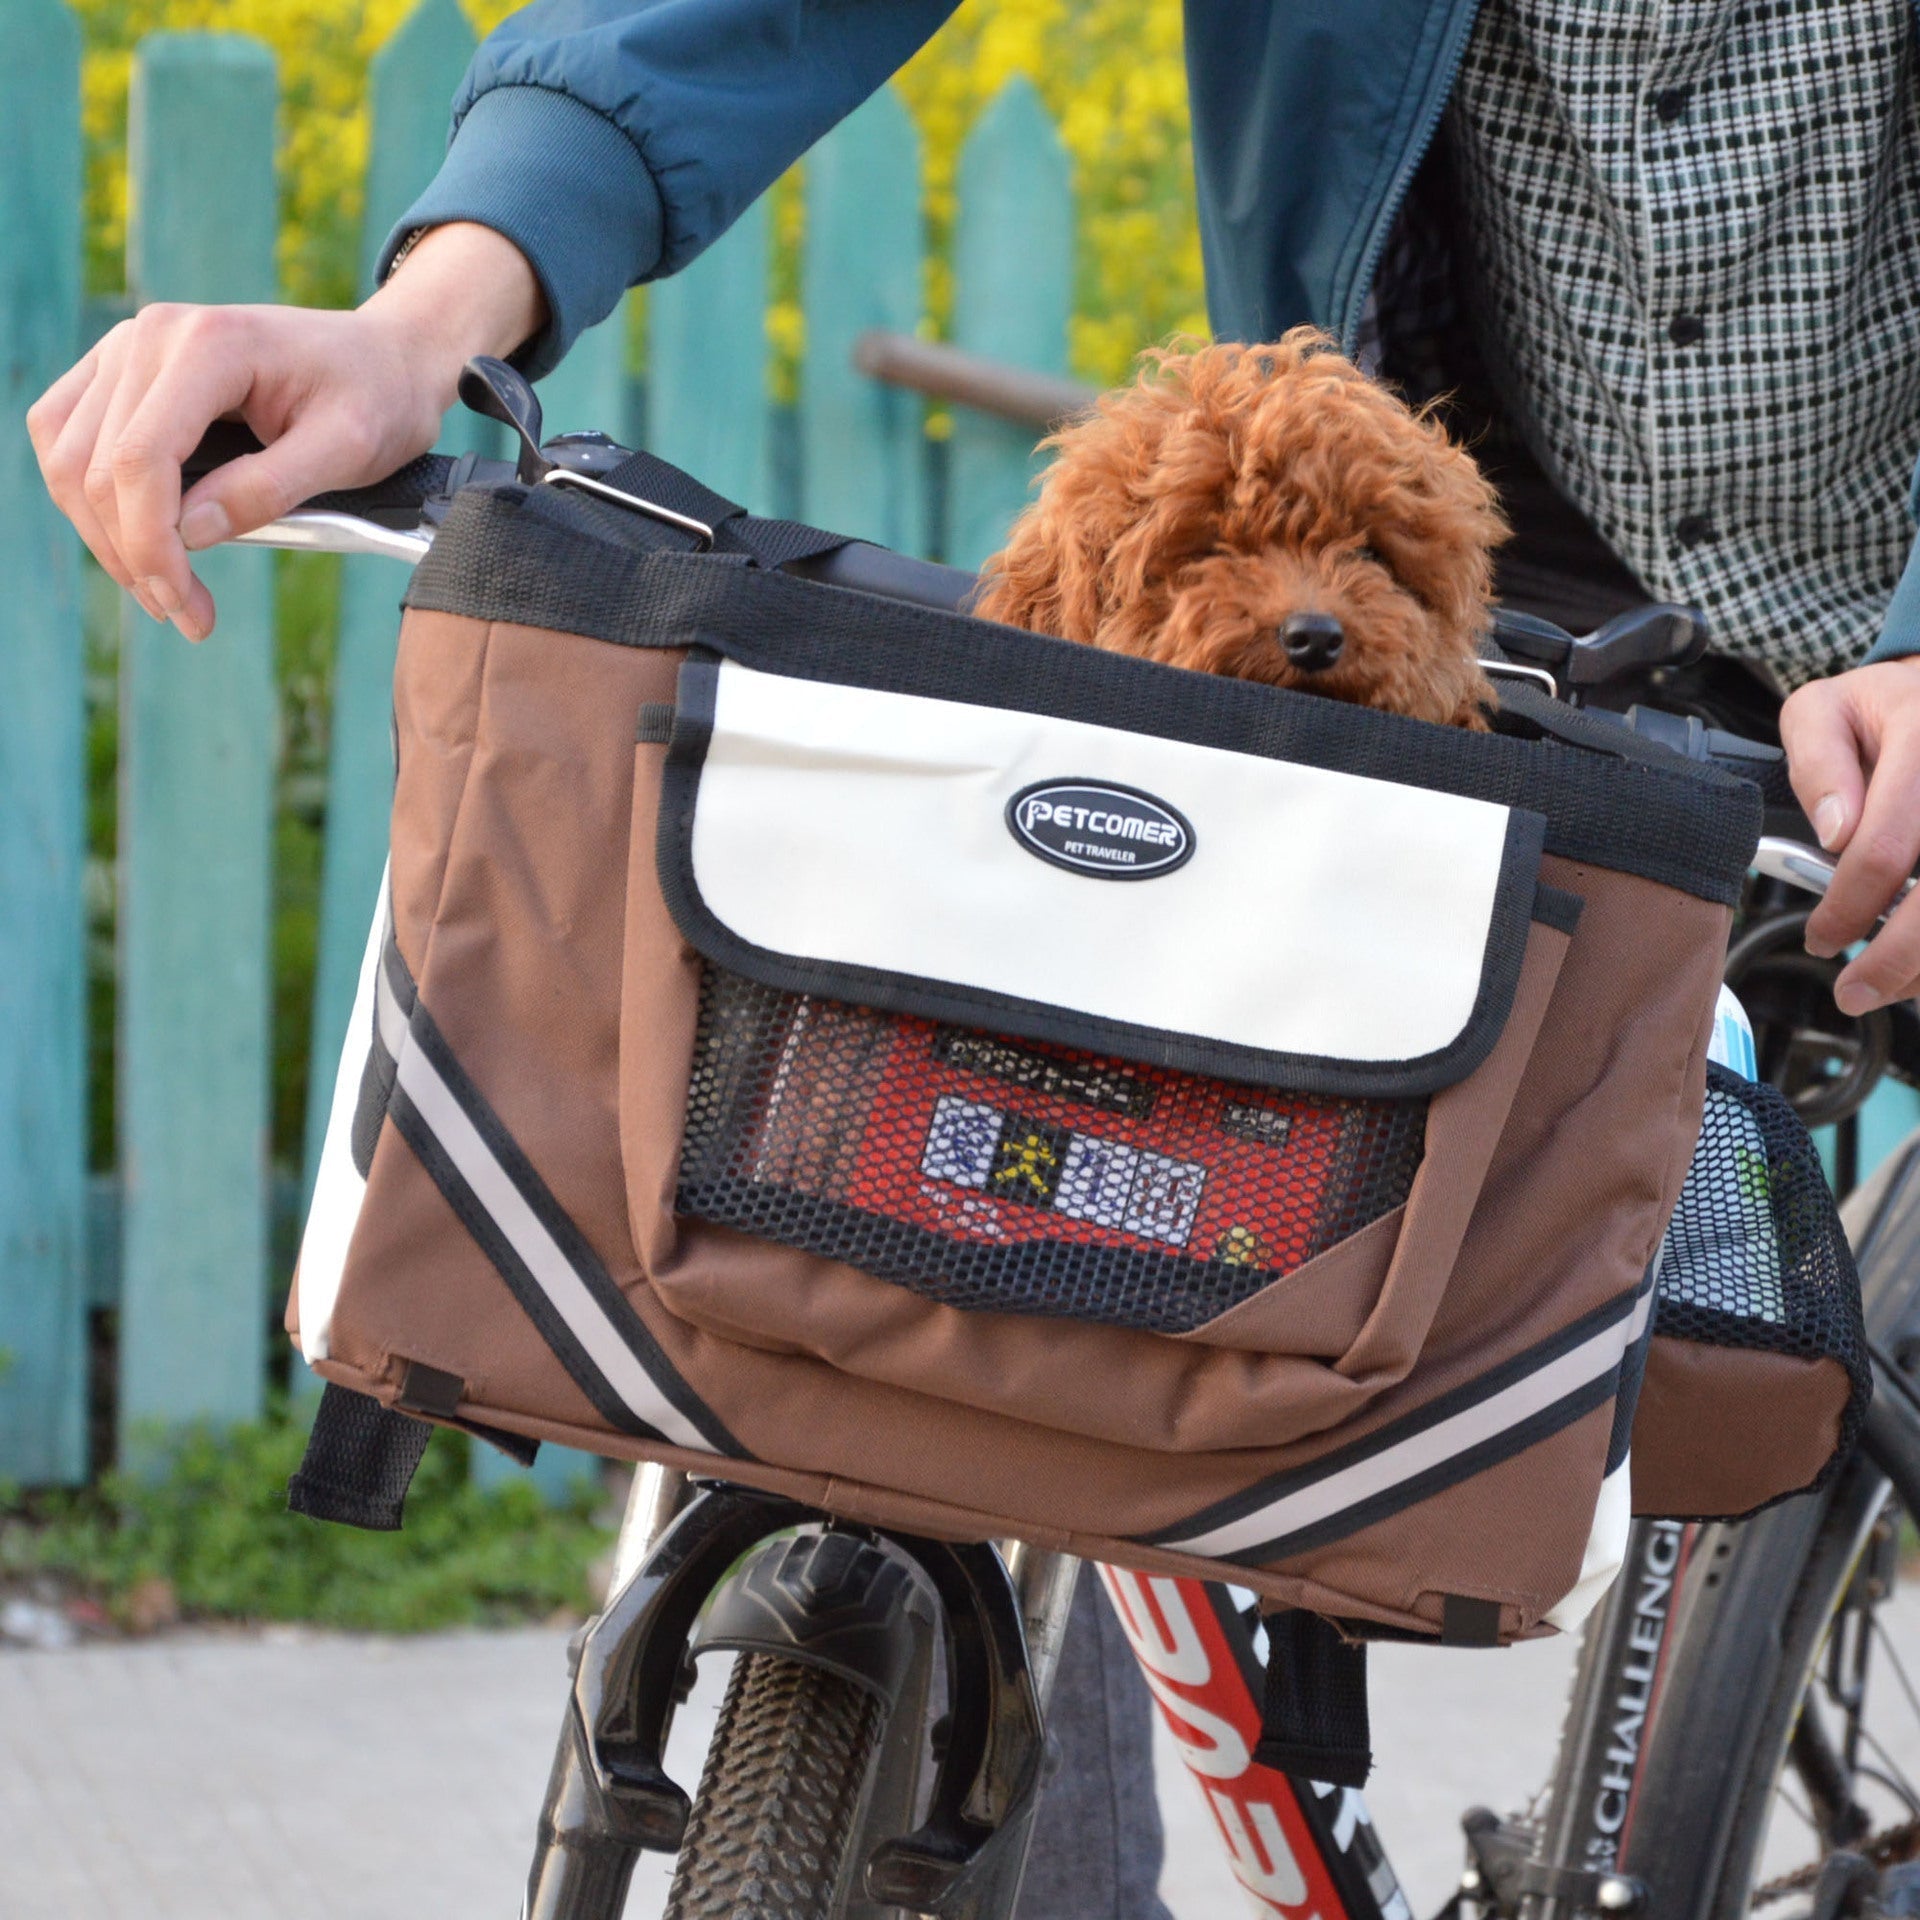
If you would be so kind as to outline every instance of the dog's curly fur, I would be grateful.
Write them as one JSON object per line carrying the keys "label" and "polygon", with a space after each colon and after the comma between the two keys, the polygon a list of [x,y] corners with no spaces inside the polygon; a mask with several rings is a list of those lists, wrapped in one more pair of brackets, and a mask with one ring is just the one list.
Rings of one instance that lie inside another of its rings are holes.
{"label": "dog's curly fur", "polygon": [[[1036,500],[1015,523],[1006,548],[989,560],[974,611],[986,618],[1181,666],[1306,690],[1437,722],[1484,730],[1492,694],[1477,655],[1490,618],[1493,551],[1507,533],[1492,486],[1431,415],[1415,413],[1339,354],[1325,334],[1299,327],[1272,345],[1179,346],[1145,354],[1138,377],[1043,443],[1057,452]],[[1334,664],[1312,672],[1290,661],[1277,631],[1293,613],[1333,615],[1345,641]]]}

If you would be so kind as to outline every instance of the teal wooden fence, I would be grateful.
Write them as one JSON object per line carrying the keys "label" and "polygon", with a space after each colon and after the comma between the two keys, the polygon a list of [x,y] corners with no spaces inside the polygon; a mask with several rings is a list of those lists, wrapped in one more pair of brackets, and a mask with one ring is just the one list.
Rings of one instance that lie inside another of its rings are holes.
{"label": "teal wooden fence", "polygon": [[[83,351],[78,30],[61,0],[0,3],[0,698],[0,1482],[73,1483],[88,1474],[89,1312],[118,1307],[120,1447],[131,1456],[171,1422],[248,1417],[261,1407],[289,1227],[313,1165],[381,865],[390,779],[387,708],[403,568],[374,558],[342,563],[304,1167],[269,1167],[270,902],[278,745],[272,557],[239,548],[204,556],[220,627],[200,649],[125,607],[119,665],[117,1168],[87,1178],[84,822],[87,787],[79,549],[43,493],[21,422],[29,403]],[[807,516],[908,550],[978,560],[1026,495],[1033,434],[992,421],[956,420],[945,514],[936,511],[923,402],[854,371],[852,342],[870,327],[912,333],[923,323],[924,243],[918,133],[898,98],[883,92],[819,145],[805,163],[804,353],[797,406],[776,407],[768,384],[769,221],[758,206],[688,272],[650,292],[644,376],[631,373],[624,313],[588,335],[541,389],[550,431],[596,426],[625,437],[644,416],[647,444],[755,509]],[[138,50],[131,103],[131,301],[274,299],[276,75],[266,50],[236,36],[153,37]],[[1043,372],[1064,372],[1074,215],[1063,148],[1031,88],[1015,81],[983,116],[964,152],[955,264],[958,344]],[[423,0],[372,64],[373,128],[361,262],[363,290],[380,237],[438,164],[451,97],[474,42],[457,0]],[[446,449],[491,445],[492,426],[463,415],[447,422]]]}

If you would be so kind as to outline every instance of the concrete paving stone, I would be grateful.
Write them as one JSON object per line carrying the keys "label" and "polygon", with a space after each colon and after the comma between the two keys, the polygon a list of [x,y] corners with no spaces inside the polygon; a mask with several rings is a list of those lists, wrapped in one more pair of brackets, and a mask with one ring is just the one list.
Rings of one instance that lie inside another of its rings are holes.
{"label": "concrete paving stone", "polygon": [[[533,1829],[565,1700],[564,1632],[544,1628],[390,1640],[304,1633],[184,1633],[145,1643],[0,1653],[0,1920],[511,1920],[519,1905]],[[1367,1799],[1417,1916],[1435,1912],[1459,1871],[1458,1814],[1476,1800],[1505,1810],[1523,1803],[1544,1779],[1556,1740],[1574,1649],[1556,1639],[1493,1654],[1380,1646],[1372,1651],[1376,1775]],[[1169,1841],[1164,1893],[1178,1920],[1212,1920],[1244,1909],[1203,1802],[1163,1733],[1155,1746]],[[691,1787],[717,1709],[725,1663],[713,1659],[675,1726],[670,1766]],[[649,1858],[637,1876],[629,1920],[659,1914],[668,1863]],[[1896,1603],[1893,1641],[1920,1672],[1920,1602]],[[1887,1735],[1903,1765],[1920,1763],[1920,1715]]]}

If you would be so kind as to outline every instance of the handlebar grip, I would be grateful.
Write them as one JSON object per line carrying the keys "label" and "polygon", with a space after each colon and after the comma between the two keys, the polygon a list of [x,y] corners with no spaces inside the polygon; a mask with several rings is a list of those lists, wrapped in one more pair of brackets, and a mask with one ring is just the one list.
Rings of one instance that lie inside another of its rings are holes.
{"label": "handlebar grip", "polygon": [[[418,524],[428,501],[445,496],[455,460],[445,455],[422,454],[389,476],[363,487],[333,490],[301,503],[306,508],[350,514],[381,525],[410,528]],[[263,444],[242,422],[223,420],[214,422],[182,466],[183,490],[222,466],[263,450]]]}
{"label": "handlebar grip", "polygon": [[183,490],[219,467],[263,450],[263,444],[242,421],[217,420],[209,426],[198,445],[182,463]]}
{"label": "handlebar grip", "polygon": [[416,524],[427,501],[445,495],[455,462],[452,457],[428,453],[420,455],[386,478],[364,487],[329,491],[302,503],[305,507],[341,512],[382,523],[392,523],[395,515],[406,515],[405,525]]}

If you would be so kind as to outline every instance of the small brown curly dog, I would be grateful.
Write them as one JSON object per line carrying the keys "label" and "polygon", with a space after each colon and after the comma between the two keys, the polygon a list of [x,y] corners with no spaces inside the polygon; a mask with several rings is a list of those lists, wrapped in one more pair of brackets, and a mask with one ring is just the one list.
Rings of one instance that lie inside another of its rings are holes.
{"label": "small brown curly dog", "polygon": [[1480,731],[1493,697],[1477,653],[1489,625],[1493,550],[1508,533],[1492,487],[1432,417],[1414,412],[1348,362],[1318,330],[1297,327],[1274,345],[1182,347],[1145,354],[1138,377],[1043,443],[1058,452],[1036,500],[1014,524],[1006,548],[989,560],[973,611],[989,619],[1164,662],[1311,692]]}

